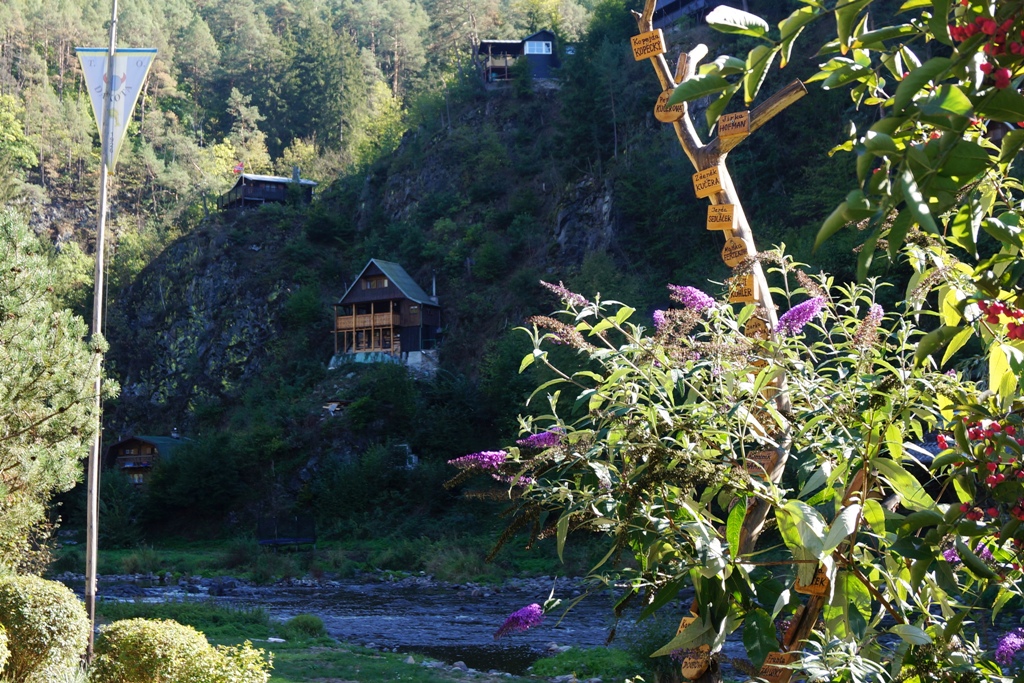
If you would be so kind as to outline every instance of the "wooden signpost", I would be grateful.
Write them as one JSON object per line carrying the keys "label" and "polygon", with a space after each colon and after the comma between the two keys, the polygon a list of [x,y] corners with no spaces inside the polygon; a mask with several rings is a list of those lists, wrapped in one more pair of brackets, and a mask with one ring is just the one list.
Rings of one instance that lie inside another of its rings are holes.
{"label": "wooden signpost", "polygon": [[[707,230],[725,230],[727,237],[735,237],[744,247],[742,259],[746,272],[733,277],[729,302],[758,304],[758,316],[747,323],[746,329],[752,337],[767,338],[777,326],[777,316],[761,263],[747,258],[756,251],[752,232],[725,162],[728,152],[789,106],[805,95],[807,91],[802,82],[796,81],[770,97],[751,111],[720,117],[717,130],[718,136],[705,144],[701,139],[684,103],[678,119],[674,110],[670,120],[680,144],[696,171],[692,179],[696,197],[710,199]],[[632,39],[634,59],[649,59],[660,82],[662,94],[695,77],[699,63],[708,53],[707,46],[700,45],[681,55],[674,72],[662,54],[666,51],[663,36],[652,28],[657,0],[645,0],[643,13],[634,12],[640,34]],[[772,506],[764,499],[755,498],[746,509],[737,547],[732,550],[734,558],[752,554]],[[794,626],[784,645],[788,649],[797,648],[810,633],[821,609],[823,597],[812,596],[794,619]],[[765,427],[773,430],[772,439],[781,445],[768,475],[777,482],[781,477],[789,456],[788,423],[781,428],[769,414],[764,421]],[[775,661],[770,655],[761,675],[772,683],[785,683],[789,679],[780,677],[789,670],[780,668],[788,659]],[[783,375],[774,380],[774,401],[779,415],[791,413]],[[708,652],[710,659],[699,675],[699,683],[717,683],[722,680],[713,653]],[[729,249],[729,261],[739,256],[739,249]]]}
{"label": "wooden signpost", "polygon": [[666,90],[659,96],[654,109],[654,115],[656,119],[662,122],[669,123],[680,120],[683,116],[685,112],[685,105],[679,104],[668,106],[667,102],[672,93],[672,90]]}
{"label": "wooden signpost", "polygon": [[750,317],[747,321],[744,327],[744,335],[749,338],[761,340],[767,340],[770,336],[770,331],[767,322],[755,315]]}
{"label": "wooden signpost", "polygon": [[749,475],[765,478],[773,471],[778,459],[778,453],[774,450],[763,450],[747,453],[746,455],[745,468]]}
{"label": "wooden signpost", "polygon": [[723,191],[722,187],[719,168],[715,166],[695,173],[692,177],[695,193],[698,198],[703,198],[710,197]]}
{"label": "wooden signpost", "polygon": [[749,254],[747,243],[741,238],[734,236],[729,236],[721,253],[722,260],[730,267],[736,267],[748,258]]}
{"label": "wooden signpost", "polygon": [[713,204],[708,206],[707,221],[707,230],[712,231],[716,231],[723,230],[732,232],[735,219],[734,205],[729,204],[721,204],[715,205]]}
{"label": "wooden signpost", "polygon": [[717,125],[719,137],[747,136],[750,131],[749,111],[737,112],[739,113],[724,114],[720,117]]}
{"label": "wooden signpost", "polygon": [[663,33],[661,29],[657,29],[642,33],[631,38],[631,45],[635,61],[656,57],[666,52]]}
{"label": "wooden signpost", "polygon": [[794,586],[794,590],[799,593],[821,597],[827,595],[829,591],[829,580],[824,565],[819,565],[813,576],[812,581],[809,585],[803,585],[798,578]]}
{"label": "wooden signpost", "polygon": [[796,654],[792,653],[772,652],[767,655],[763,664],[758,673],[758,677],[764,679],[769,683],[788,683],[794,674],[793,670],[785,667],[796,659]]}
{"label": "wooden signpost", "polygon": [[758,301],[760,294],[758,285],[753,273],[745,273],[734,280],[729,296],[729,303],[754,303]]}

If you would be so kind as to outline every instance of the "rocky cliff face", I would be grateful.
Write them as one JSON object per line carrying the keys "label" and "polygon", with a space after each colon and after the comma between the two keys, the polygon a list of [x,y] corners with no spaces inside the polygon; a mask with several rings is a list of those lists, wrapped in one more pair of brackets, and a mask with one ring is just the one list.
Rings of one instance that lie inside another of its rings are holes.
{"label": "rocky cliff face", "polygon": [[[167,432],[173,425],[186,426],[198,407],[235,402],[250,383],[265,380],[269,352],[291,345],[289,338],[315,333],[316,340],[297,351],[326,366],[333,349],[330,337],[331,304],[344,292],[344,286],[371,257],[400,261],[425,288],[437,274],[449,339],[448,367],[460,372],[478,359],[490,336],[523,320],[523,304],[509,298],[542,277],[558,280],[579,266],[590,252],[608,250],[616,240],[617,218],[611,183],[588,176],[570,184],[559,180],[550,156],[556,98],[541,93],[529,105],[492,98],[467,108],[453,129],[424,140],[424,133],[410,133],[390,163],[380,164],[363,178],[342,180],[356,192],[327,192],[319,209],[273,207],[215,216],[165,250],[111,306],[108,328],[111,350],[109,364],[123,388],[109,421],[119,433],[144,429]],[[351,226],[345,235],[312,236],[318,220]]]}
{"label": "rocky cliff face", "polygon": [[301,234],[300,223],[283,230],[280,222],[250,212],[212,220],[166,249],[113,304],[108,324],[108,337],[111,343],[110,366],[122,383],[122,394],[115,412],[118,427],[125,430],[147,426],[167,430],[184,421],[199,404],[237,395],[244,385],[260,375],[267,347],[277,334],[282,305],[299,286],[282,268],[281,250]]}

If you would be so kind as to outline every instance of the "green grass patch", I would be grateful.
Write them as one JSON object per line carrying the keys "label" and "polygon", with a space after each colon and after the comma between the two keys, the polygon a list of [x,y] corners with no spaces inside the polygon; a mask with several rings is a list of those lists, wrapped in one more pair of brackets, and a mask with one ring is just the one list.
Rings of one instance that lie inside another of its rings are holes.
{"label": "green grass patch", "polygon": [[606,681],[623,680],[647,672],[648,666],[628,651],[612,648],[573,648],[553,656],[540,659],[534,663],[531,671],[535,676],[550,677],[573,674],[580,679],[599,677]]}
{"label": "green grass patch", "polygon": [[494,678],[471,676],[444,668],[426,668],[421,665],[422,657],[413,654],[416,664],[406,664],[407,654],[383,653],[355,646],[338,645],[329,647],[311,647],[305,648],[285,647],[278,650],[275,645],[274,667],[271,683],[303,683],[309,681],[357,681],[361,683],[379,683],[401,681],[411,683],[451,683],[455,681],[473,681],[477,683],[485,683],[490,680],[512,683],[522,683],[527,679],[515,678]]}
{"label": "green grass patch", "polygon": [[135,618],[158,619],[170,619],[192,627],[204,633],[211,641],[232,642],[250,639],[265,639],[271,635],[271,621],[267,613],[260,607],[237,608],[204,601],[192,601],[157,603],[100,601],[97,607],[98,614],[106,621],[115,621]]}

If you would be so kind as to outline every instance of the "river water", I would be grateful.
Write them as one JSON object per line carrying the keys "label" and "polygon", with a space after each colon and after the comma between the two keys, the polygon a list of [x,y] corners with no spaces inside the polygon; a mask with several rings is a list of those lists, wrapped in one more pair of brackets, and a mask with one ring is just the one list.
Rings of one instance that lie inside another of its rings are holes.
{"label": "river water", "polygon": [[[260,606],[274,619],[283,621],[305,612],[321,617],[329,635],[341,641],[379,649],[423,655],[449,663],[463,661],[469,668],[522,674],[539,658],[569,646],[585,648],[606,646],[613,626],[617,634],[616,646],[637,638],[644,629],[627,616],[616,623],[611,612],[615,596],[610,592],[591,594],[568,611],[564,609],[580,595],[581,586],[568,580],[536,579],[513,580],[499,587],[448,584],[425,577],[409,577],[393,581],[374,576],[343,580],[297,580],[270,586],[251,586],[232,579],[196,579],[167,585],[150,576],[101,577],[98,592],[100,599],[159,601],[205,599],[235,606]],[[495,640],[494,634],[511,613],[531,603],[543,603],[552,590],[564,602],[536,627]],[[729,638],[724,653],[727,657],[745,656],[738,632]],[[67,574],[57,578],[79,592],[83,584],[80,575]],[[658,648],[671,636],[669,632],[643,644],[651,650]],[[689,598],[665,607],[666,612],[682,612]]]}

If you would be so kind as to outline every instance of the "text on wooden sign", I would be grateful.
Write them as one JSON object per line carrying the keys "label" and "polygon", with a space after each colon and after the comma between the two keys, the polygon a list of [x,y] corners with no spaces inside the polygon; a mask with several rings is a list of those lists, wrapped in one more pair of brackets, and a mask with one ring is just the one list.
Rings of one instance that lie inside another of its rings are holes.
{"label": "text on wooden sign", "polygon": [[694,174],[692,177],[694,186],[695,193],[698,198],[705,198],[722,191],[721,181],[718,167],[714,166]]}
{"label": "text on wooden sign", "polygon": [[719,119],[718,124],[718,133],[719,137],[725,137],[747,135],[749,132],[749,111],[745,111],[735,113],[722,115]]}
{"label": "text on wooden sign", "polygon": [[655,118],[661,122],[670,123],[681,120],[685,112],[685,103],[679,103],[668,107],[667,102],[673,91],[671,88],[662,92],[659,96],[654,109]]}
{"label": "text on wooden sign", "polygon": [[716,205],[709,205],[707,215],[707,230],[711,231],[726,230],[732,230],[734,225],[734,205],[730,204],[720,204]]}
{"label": "text on wooden sign", "polygon": [[656,30],[639,34],[631,38],[631,43],[634,59],[638,61],[654,57],[667,51],[666,50],[662,29],[656,29]]}

